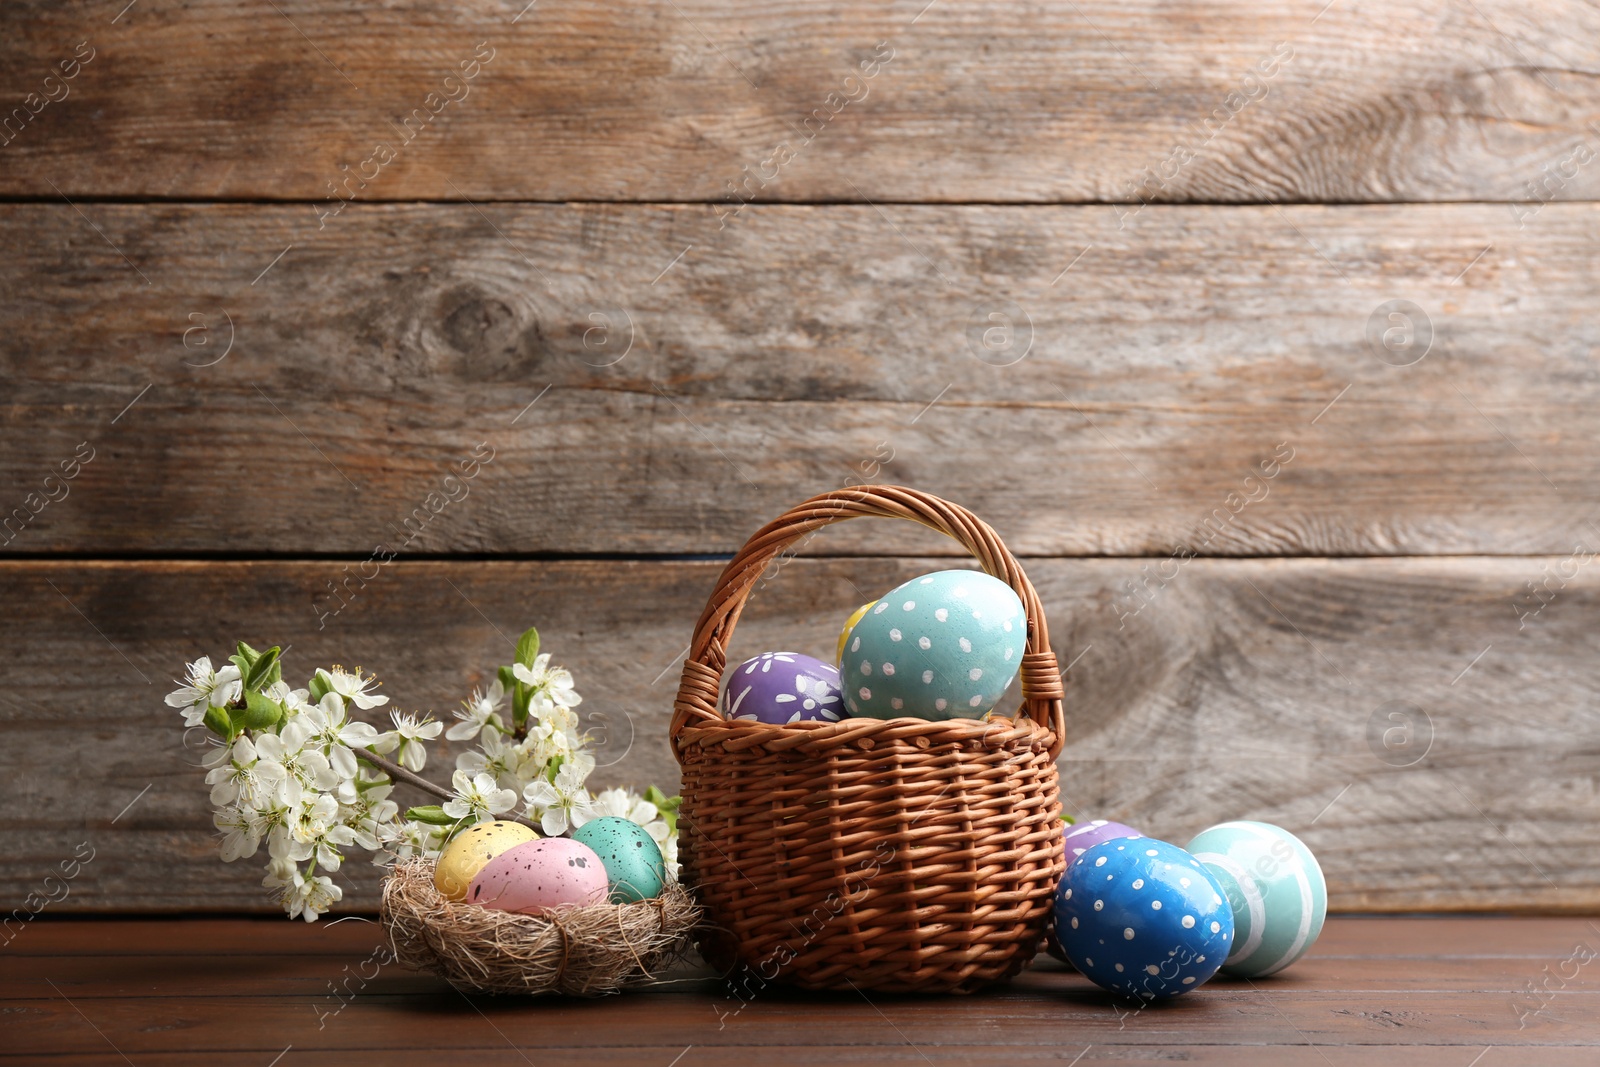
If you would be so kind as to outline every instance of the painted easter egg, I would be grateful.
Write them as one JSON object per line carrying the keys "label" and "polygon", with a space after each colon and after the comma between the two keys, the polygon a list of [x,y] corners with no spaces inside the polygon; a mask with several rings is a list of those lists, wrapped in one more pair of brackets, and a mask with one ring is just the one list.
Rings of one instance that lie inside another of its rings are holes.
{"label": "painted easter egg", "polygon": [[1071,963],[1097,984],[1114,992],[1149,1001],[1183,994],[1211,979],[1226,958],[1234,937],[1233,915],[1217,878],[1191,854],[1175,845],[1150,838],[1108,840],[1092,847],[1070,865],[1058,888],[1055,903],[1056,934]]}
{"label": "painted easter egg", "polygon": [[513,847],[491,860],[472,881],[467,894],[467,902],[499,910],[538,915],[562,905],[591,905],[605,902],[608,894],[607,874],[601,860],[589,846],[569,838],[556,837],[527,842]]}
{"label": "painted easter egg", "polygon": [[482,822],[458,832],[442,850],[435,866],[434,883],[439,892],[448,899],[457,902],[465,901],[472,881],[491,860],[513,847],[537,839],[537,833],[521,823],[503,820]]}
{"label": "painted easter egg", "polygon": [[[1066,863],[1070,865],[1089,848],[1108,840],[1143,837],[1140,832],[1123,824],[1106,820],[1092,820],[1064,826],[1063,845]],[[1053,926],[1046,933],[1046,950],[1052,956],[1064,962],[1069,962],[1056,937]]]}
{"label": "painted easter egg", "polygon": [[1019,596],[1005,583],[983,572],[949,569],[914,578],[886,594],[854,626],[841,663],[845,703],[851,715],[887,719],[905,716],[934,720],[979,718],[995,708],[1018,672],[1025,647],[1027,623]]}
{"label": "painted easter egg", "polygon": [[769,652],[756,656],[738,665],[729,676],[722,698],[722,710],[729,719],[781,724],[804,720],[837,721],[843,714],[838,669],[814,657],[795,652]]}
{"label": "painted easter egg", "polygon": [[659,847],[643,826],[628,819],[611,816],[591,820],[573,832],[572,839],[590,847],[598,856],[605,870],[609,889],[609,899],[614,903],[630,903],[653,898],[659,895],[665,881],[663,857]]}
{"label": "painted easter egg", "polygon": [[1270,975],[1299,959],[1319,937],[1326,915],[1327,895],[1325,878],[1314,855],[1296,836],[1277,826],[1261,822],[1235,821],[1212,826],[1194,838],[1187,847],[1217,878],[1233,910],[1236,928],[1235,946],[1221,970],[1230,975],[1252,978]]}
{"label": "painted easter egg", "polygon": [[1144,837],[1141,832],[1123,824],[1106,820],[1093,820],[1065,826],[1063,834],[1063,844],[1066,861],[1069,865],[1090,848],[1105,841],[1119,839]]}
{"label": "painted easter egg", "polygon": [[847,619],[838,638],[836,652],[836,661],[842,661],[846,644],[855,625],[874,606],[876,600],[863,605],[854,611]]}

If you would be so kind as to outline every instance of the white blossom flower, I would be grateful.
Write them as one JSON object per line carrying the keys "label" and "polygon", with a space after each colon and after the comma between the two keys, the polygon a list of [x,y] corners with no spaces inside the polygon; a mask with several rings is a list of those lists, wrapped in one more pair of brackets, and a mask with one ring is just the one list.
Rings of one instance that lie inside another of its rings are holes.
{"label": "white blossom flower", "polygon": [[354,750],[368,747],[378,742],[378,731],[370,724],[349,719],[344,699],[334,692],[328,692],[318,705],[306,705],[298,722],[303,723],[307,733],[306,744],[314,747],[324,755],[338,774],[347,779],[354,778],[357,772],[357,759]]}
{"label": "white blossom flower", "polygon": [[588,744],[591,738],[580,734],[578,727],[579,721],[576,712],[560,705],[553,704],[532,713],[532,720],[551,729],[551,740],[563,752],[571,751]]}
{"label": "white blossom flower", "polygon": [[500,788],[493,777],[486,773],[471,775],[462,770],[456,770],[453,775],[452,782],[456,796],[442,805],[444,812],[451,817],[458,820],[472,819],[477,822],[490,821],[496,816],[511,809],[516,802],[517,796],[513,790]]}
{"label": "white blossom flower", "polygon": [[611,816],[623,818],[643,826],[657,820],[658,810],[656,805],[640,796],[622,788],[613,788],[602,791],[594,796],[593,807],[595,817]]}
{"label": "white blossom flower", "polygon": [[[393,842],[395,858],[402,859],[417,856],[432,857],[442,848],[442,836],[447,828],[409,820],[399,827]],[[382,860],[375,858],[375,863]]]}
{"label": "white blossom flower", "polygon": [[294,845],[290,832],[291,826],[298,817],[298,804],[290,805],[274,798],[260,798],[248,811],[249,831],[254,837],[267,840],[269,856],[276,863],[290,863],[289,854]]}
{"label": "white blossom flower", "polygon": [[262,732],[254,740],[255,750],[260,760],[257,766],[257,776],[271,776],[278,781],[277,797],[286,805],[297,806],[306,790],[320,791],[335,788],[341,779],[325,755],[315,749],[305,747],[311,729],[303,717],[284,725],[279,733]]}
{"label": "white blossom flower", "polygon": [[335,793],[339,802],[339,820],[350,829],[355,844],[370,851],[379,851],[399,833],[396,823],[399,813],[398,803],[388,798],[394,786],[386,777],[380,776],[369,779],[348,779],[340,783]]}
{"label": "white blossom flower", "polygon": [[469,700],[463,702],[463,709],[455,712],[455,717],[460,721],[450,727],[444,736],[451,740],[472,740],[487,725],[492,724],[503,731],[504,725],[497,714],[506,700],[506,690],[497,675],[486,692],[474,688]]}
{"label": "white blossom flower", "polygon": [[287,775],[286,769],[277,761],[259,758],[257,746],[247,734],[241,734],[231,745],[224,748],[226,759],[218,760],[206,776],[206,782],[213,787],[210,796],[212,804],[221,807],[238,804],[249,807],[263,791],[277,792]]}
{"label": "white blossom flower", "polygon": [[425,767],[427,753],[424,741],[437,738],[443,730],[443,723],[425,718],[419,720],[417,714],[394,711],[390,714],[396,730],[380,735],[372,746],[379,752],[388,752],[398,747],[397,763],[416,773]]}
{"label": "white blossom flower", "polygon": [[242,682],[239,668],[231,663],[214,672],[209,657],[202,657],[187,666],[187,678],[179,684],[179,688],[166,696],[165,701],[168,706],[184,709],[185,727],[202,726],[207,708],[225,706],[240,698],[242,691]]}
{"label": "white blossom flower", "polygon": [[502,734],[491,731],[483,733],[479,739],[479,747],[462,753],[457,757],[456,768],[471,775],[485,773],[491,776],[499,786],[519,791],[531,773],[525,777],[522,773],[525,757],[520,748],[507,742]]}
{"label": "white blossom flower", "polygon": [[347,672],[342,667],[337,666],[326,672],[330,689],[346,700],[352,702],[360,709],[367,710],[387,704],[389,700],[387,696],[367,693],[368,689],[379,684],[375,676],[363,677],[360,667],[353,672]]}
{"label": "white blossom flower", "polygon": [[553,782],[541,778],[529,784],[523,792],[529,817],[538,820],[547,836],[560,836],[570,828],[579,828],[594,817],[592,799],[583,784],[594,767],[594,758],[584,753],[577,753],[562,763]]}
{"label": "white blossom flower", "polygon": [[342,889],[333,883],[330,877],[320,875],[310,876],[296,868],[292,876],[278,891],[278,895],[291,919],[303,916],[306,922],[314,922],[331,908],[332,904],[342,899]]}
{"label": "white blossom flower", "polygon": [[224,862],[232,862],[238,859],[251,857],[257,852],[261,837],[253,831],[254,821],[251,814],[235,806],[227,806],[216,812],[213,819],[214,826],[225,834],[219,852]]}
{"label": "white blossom flower", "polygon": [[670,881],[677,881],[679,877],[680,865],[678,858],[678,837],[675,833],[659,843],[662,849],[665,869]]}
{"label": "white blossom flower", "polygon": [[296,862],[285,857],[274,856],[269,859],[267,874],[263,877],[262,886],[269,888],[281,888],[291,883],[298,868]]}
{"label": "white blossom flower", "polygon": [[323,793],[318,795],[312,803],[302,806],[290,828],[290,833],[295,845],[288,854],[296,860],[313,859],[317,865],[331,871],[337,870],[343,861],[337,847],[354,843],[355,837],[351,828],[339,822],[340,805],[332,794]]}
{"label": "white blossom flower", "polygon": [[291,689],[288,684],[281,679],[264,689],[263,694],[283,705],[286,719],[292,719],[310,706],[308,689]]}
{"label": "white blossom flower", "polygon": [[581,696],[575,692],[572,674],[563,667],[549,668],[550,654],[540,653],[531,667],[519,663],[512,666],[513,674],[517,680],[529,686],[532,690],[528,707],[531,716],[550,711],[552,707],[572,708],[581,703]]}
{"label": "white blossom flower", "polygon": [[642,826],[658,845],[666,841],[671,831],[666,821],[660,817],[658,806],[643,797],[623,788],[613,788],[601,792],[595,796],[593,803],[593,817],[613,816],[626,819]]}
{"label": "white blossom flower", "polygon": [[516,746],[520,755],[520,768],[524,781],[532,781],[547,776],[547,770],[551,762],[557,759],[564,760],[583,744],[574,734],[561,729],[547,717],[529,722],[526,735]]}

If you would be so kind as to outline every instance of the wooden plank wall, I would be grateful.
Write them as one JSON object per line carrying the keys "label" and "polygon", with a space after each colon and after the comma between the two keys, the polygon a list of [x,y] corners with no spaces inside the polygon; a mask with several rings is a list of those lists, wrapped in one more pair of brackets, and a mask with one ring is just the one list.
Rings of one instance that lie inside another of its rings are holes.
{"label": "wooden plank wall", "polygon": [[[1600,13],[1580,3],[1039,3],[1009,11],[965,0],[878,5],[661,3],[162,4],[5,3],[0,41],[0,413],[0,849],[0,902],[20,903],[81,840],[97,849],[60,911],[263,909],[255,867],[218,863],[194,746],[160,700],[183,661],[241,638],[292,645],[290,664],[357,663],[381,671],[398,706],[447,712],[529,623],[575,672],[604,745],[602,782],[676,782],[664,735],[677,662],[723,556],[781,507],[823,489],[881,478],[937,492],[977,509],[1027,558],[1067,671],[1070,737],[1061,767],[1070,811],[1124,819],[1175,841],[1226,817],[1266,818],[1300,832],[1323,859],[1337,909],[1592,910],[1600,903],[1600,659],[1596,636],[1600,403]],[[858,522],[820,536],[758,592],[738,639],[745,653],[783,645],[826,655],[841,616],[902,578],[950,562],[951,546],[918,529]],[[464,497],[426,512],[451,462],[484,458]],[[355,863],[341,871],[351,907],[372,908],[377,872]],[[1398,723],[1411,746],[1380,743]]]}

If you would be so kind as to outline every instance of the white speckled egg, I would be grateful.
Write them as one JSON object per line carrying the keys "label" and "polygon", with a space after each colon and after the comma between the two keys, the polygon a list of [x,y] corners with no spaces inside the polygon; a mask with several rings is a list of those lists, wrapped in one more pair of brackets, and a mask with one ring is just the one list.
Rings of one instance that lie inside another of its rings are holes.
{"label": "white speckled egg", "polygon": [[886,594],[854,625],[840,663],[846,706],[852,715],[885,719],[908,716],[926,719],[979,718],[995,708],[1019,670],[1026,643],[1027,622],[1019,596],[1002,581],[977,570],[945,570],[912,579]]}
{"label": "white speckled egg", "polygon": [[607,874],[601,860],[589,846],[568,838],[548,838],[518,845],[491,860],[473,880],[467,894],[467,902],[499,910],[539,915],[562,905],[590,905],[605,902],[608,892]]}

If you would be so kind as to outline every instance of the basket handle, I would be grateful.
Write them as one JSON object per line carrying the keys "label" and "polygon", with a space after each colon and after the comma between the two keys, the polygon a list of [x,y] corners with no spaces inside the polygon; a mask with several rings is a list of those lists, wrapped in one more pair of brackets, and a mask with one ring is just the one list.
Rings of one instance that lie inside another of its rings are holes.
{"label": "basket handle", "polygon": [[726,648],[750,591],[771,562],[796,541],[831,523],[859,517],[889,517],[916,521],[958,541],[980,562],[984,571],[1008,584],[1021,598],[1027,621],[1026,645],[1021,665],[1023,704],[1018,716],[1051,730],[1050,755],[1059,756],[1064,737],[1063,687],[1039,597],[1018,562],[992,528],[967,509],[933,495],[898,485],[866,485],[819,494],[788,510],[756,532],[725,567],[696,626],[679,685],[669,737],[675,743],[682,729],[692,724],[724,721],[717,705],[721,676],[726,666]]}

